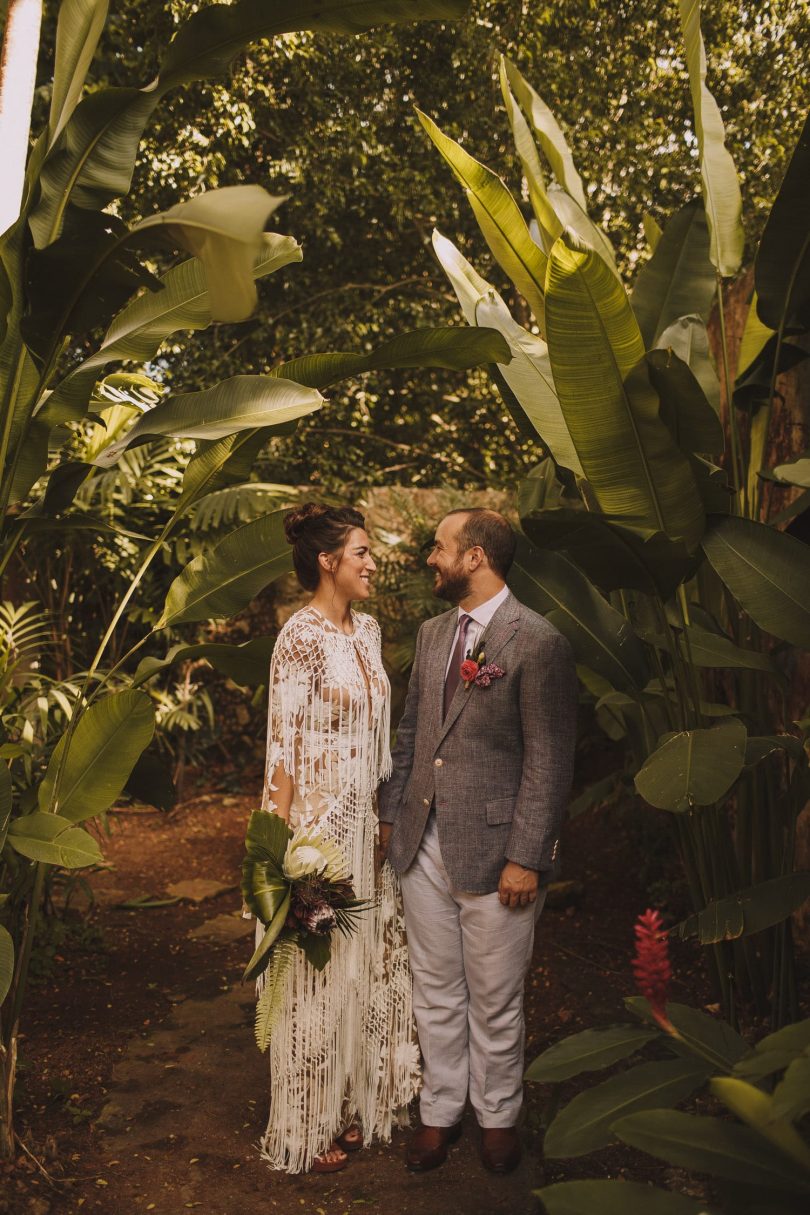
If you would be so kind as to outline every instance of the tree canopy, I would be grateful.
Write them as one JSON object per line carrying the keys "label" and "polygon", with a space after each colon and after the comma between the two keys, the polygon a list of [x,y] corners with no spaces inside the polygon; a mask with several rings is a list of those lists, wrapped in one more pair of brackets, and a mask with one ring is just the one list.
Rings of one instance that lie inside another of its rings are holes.
{"label": "tree canopy", "polygon": [[[159,209],[200,188],[254,181],[288,197],[275,222],[303,243],[304,264],[266,284],[258,316],[241,327],[221,326],[204,346],[177,345],[162,356],[158,372],[180,390],[193,389],[207,375],[259,371],[304,352],[369,347],[401,330],[461,320],[429,244],[432,226],[451,234],[500,289],[507,285],[489,259],[470,212],[413,117],[416,104],[479,159],[501,171],[511,165],[507,184],[519,193],[520,175],[497,83],[496,52],[506,52],[549,104],[569,137],[595,219],[605,224],[626,264],[645,256],[643,215],[664,219],[700,187],[676,4],[647,0],[564,0],[533,6],[513,0],[476,0],[462,23],[391,28],[359,40],[298,33],[260,45],[242,57],[229,81],[188,87],[167,97],[151,123],[134,197]],[[264,459],[266,479],[317,483],[334,492],[379,483],[509,484],[535,459],[536,449],[521,437],[484,373],[400,372],[369,374],[362,385],[335,393],[326,412],[302,422],[295,437],[275,442]],[[748,250],[753,248],[782,176],[808,101],[805,65],[810,33],[793,0],[766,0],[756,5],[718,0],[702,14],[711,88],[717,98],[743,186]],[[94,68],[101,83],[146,83],[175,20],[195,6],[175,2],[174,13],[158,0],[126,0],[110,20]],[[43,65],[54,32],[45,22]],[[39,104],[47,101],[48,82],[43,74]]]}

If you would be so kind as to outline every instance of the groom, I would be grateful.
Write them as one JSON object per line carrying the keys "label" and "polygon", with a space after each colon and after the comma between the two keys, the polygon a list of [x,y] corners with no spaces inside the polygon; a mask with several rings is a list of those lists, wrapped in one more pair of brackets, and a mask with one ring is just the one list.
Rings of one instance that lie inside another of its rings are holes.
{"label": "groom", "polygon": [[407,1166],[423,1172],[445,1163],[448,1146],[459,1137],[467,1093],[481,1128],[481,1159],[493,1173],[509,1172],[520,1162],[520,1142],[515,1125],[521,1108],[524,1040],[523,987],[532,952],[534,929],[557,858],[559,828],[571,784],[578,685],[567,640],[542,617],[517,601],[504,584],[516,549],[514,533],[506,518],[488,509],[452,511],[438,524],[428,564],[435,572],[434,594],[458,606],[421,626],[404,712],[396,735],[393,776],[379,789],[380,846],[401,878],[424,1077],[420,1102],[421,1124],[408,1145]]}

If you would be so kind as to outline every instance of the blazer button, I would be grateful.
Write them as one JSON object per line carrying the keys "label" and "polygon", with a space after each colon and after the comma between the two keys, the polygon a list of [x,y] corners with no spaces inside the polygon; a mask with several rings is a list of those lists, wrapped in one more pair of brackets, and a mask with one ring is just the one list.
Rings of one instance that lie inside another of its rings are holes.
{"label": "blazer button", "polygon": [[426,808],[430,806],[430,800],[426,798],[423,799],[423,804]]}
{"label": "blazer button", "polygon": [[443,766],[443,761],[441,758],[437,758],[436,760],[435,758],[434,764],[437,768]]}

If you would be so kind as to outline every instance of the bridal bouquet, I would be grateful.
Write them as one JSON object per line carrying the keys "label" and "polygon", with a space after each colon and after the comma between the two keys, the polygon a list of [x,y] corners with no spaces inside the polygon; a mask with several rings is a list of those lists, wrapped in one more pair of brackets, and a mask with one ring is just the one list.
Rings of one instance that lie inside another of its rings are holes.
{"label": "bridal bouquet", "polygon": [[279,815],[256,810],[250,816],[245,843],[247,854],[243,862],[241,889],[246,906],[264,927],[264,932],[244,972],[243,979],[260,979],[260,993],[257,1005],[256,1036],[259,1048],[265,1050],[283,1005],[286,978],[297,948],[302,949],[311,965],[321,971],[330,958],[332,933],[337,930],[348,936],[354,930],[356,917],[371,905],[355,896],[351,875],[338,845],[323,836],[315,827],[299,827],[294,832]]}

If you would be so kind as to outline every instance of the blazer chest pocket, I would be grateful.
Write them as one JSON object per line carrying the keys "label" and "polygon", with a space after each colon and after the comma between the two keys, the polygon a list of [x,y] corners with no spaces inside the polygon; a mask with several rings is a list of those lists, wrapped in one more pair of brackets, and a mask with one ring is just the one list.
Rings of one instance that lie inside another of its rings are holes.
{"label": "blazer chest pocket", "polygon": [[486,820],[488,825],[497,825],[510,823],[513,817],[516,798],[512,795],[511,797],[501,798],[486,802]]}

